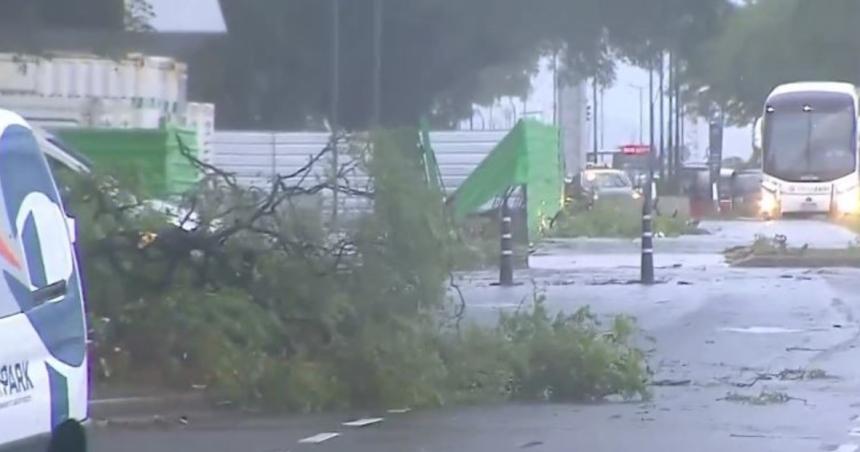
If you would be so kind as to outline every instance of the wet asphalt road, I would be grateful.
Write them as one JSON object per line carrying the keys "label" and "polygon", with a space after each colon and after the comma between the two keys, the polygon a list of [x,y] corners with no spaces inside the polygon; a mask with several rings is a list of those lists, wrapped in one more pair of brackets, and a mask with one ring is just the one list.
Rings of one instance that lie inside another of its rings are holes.
{"label": "wet asphalt road", "polygon": [[[461,275],[471,321],[493,322],[500,310],[513,309],[531,298],[533,283],[545,293],[550,307],[570,312],[586,304],[599,314],[627,313],[635,316],[646,333],[654,338],[649,359],[656,380],[672,385],[654,387],[655,399],[645,403],[608,403],[600,405],[515,404],[435,410],[402,414],[370,413],[386,417],[381,425],[354,430],[339,425],[351,415],[258,419],[250,417],[193,418],[189,427],[95,427],[92,436],[93,451],[165,451],[291,451],[304,450],[378,452],[397,451],[610,451],[629,450],[661,452],[666,450],[733,451],[804,451],[835,450],[853,452],[860,436],[860,270],[729,269],[717,253],[725,247],[749,243],[756,234],[785,234],[792,244],[839,248],[850,245],[856,236],[836,226],[814,221],[782,221],[773,223],[743,222],[706,224],[712,235],[658,240],[656,262],[661,283],[651,287],[623,284],[639,276],[636,241],[562,241],[545,244],[531,259],[531,271],[517,273],[517,279],[529,283],[509,290],[490,286],[496,275],[490,273]],[[802,381],[756,380],[757,375],[797,368],[822,369],[830,378]],[[764,391],[791,397],[783,403],[758,406],[729,400],[736,396],[758,396]],[[341,436],[316,445],[297,444],[300,439],[323,432],[340,432]]]}

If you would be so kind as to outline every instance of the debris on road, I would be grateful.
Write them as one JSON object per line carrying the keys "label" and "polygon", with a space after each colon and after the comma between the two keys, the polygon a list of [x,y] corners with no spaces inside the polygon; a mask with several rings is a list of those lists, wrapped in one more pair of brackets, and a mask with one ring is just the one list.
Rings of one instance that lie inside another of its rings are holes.
{"label": "debris on road", "polygon": [[716,400],[740,403],[759,406],[778,404],[784,404],[794,400],[803,402],[804,404],[808,404],[808,400],[794,397],[782,392],[777,392],[763,391],[757,395],[746,395],[733,392],[728,393],[725,397]]}
{"label": "debris on road", "polygon": [[542,445],[545,444],[541,441],[530,441],[520,446],[521,449],[529,448]]}
{"label": "debris on road", "polygon": [[655,381],[650,385],[661,387],[670,387],[687,386],[692,384],[692,380],[688,379],[675,380],[667,379],[665,380],[659,380]]}

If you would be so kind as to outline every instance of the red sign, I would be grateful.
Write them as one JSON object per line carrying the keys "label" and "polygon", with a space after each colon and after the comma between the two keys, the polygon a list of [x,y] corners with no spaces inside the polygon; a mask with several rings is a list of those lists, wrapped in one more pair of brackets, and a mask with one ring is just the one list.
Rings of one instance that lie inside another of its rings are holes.
{"label": "red sign", "polygon": [[650,149],[649,145],[633,144],[629,144],[627,145],[622,145],[620,148],[622,154],[639,155],[648,154]]}

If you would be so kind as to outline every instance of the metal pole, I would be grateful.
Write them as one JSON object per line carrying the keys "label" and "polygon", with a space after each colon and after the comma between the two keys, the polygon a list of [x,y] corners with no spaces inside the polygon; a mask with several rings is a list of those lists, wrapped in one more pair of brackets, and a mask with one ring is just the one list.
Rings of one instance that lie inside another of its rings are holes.
{"label": "metal pole", "polygon": [[665,137],[664,100],[664,95],[665,91],[664,86],[665,76],[664,78],[665,55],[661,50],[659,61],[659,115],[659,171],[661,184],[665,182],[665,161],[666,157],[665,148]]}
{"label": "metal pole", "polygon": [[501,222],[500,229],[501,235],[500,246],[501,250],[500,259],[500,267],[499,286],[514,286],[513,277],[513,248],[512,219],[510,209],[508,203],[510,191],[504,196],[501,208]]}
{"label": "metal pole", "polygon": [[649,64],[649,117],[650,131],[648,176],[645,191],[645,198],[643,206],[641,242],[641,283],[647,285],[654,284],[653,247],[653,224],[652,217],[653,197],[654,155],[655,148],[654,143],[654,98],[653,94],[654,84],[654,66],[653,61]]}
{"label": "metal pole", "polygon": [[559,104],[560,82],[560,78],[558,72],[558,53],[557,50],[553,56],[553,125],[559,126]]}
{"label": "metal pole", "polygon": [[670,52],[668,57],[669,61],[668,100],[668,149],[667,162],[668,178],[671,186],[674,191],[676,175],[674,164],[675,151],[674,128],[675,119],[674,86],[675,81],[674,66],[674,61],[672,52]]}
{"label": "metal pole", "polygon": [[596,76],[593,78],[592,89],[592,93],[594,109],[592,113],[593,127],[593,152],[591,160],[592,163],[597,163],[599,143],[598,142],[599,137],[598,132],[598,111],[599,107],[598,90],[598,84]]}
{"label": "metal pole", "polygon": [[600,102],[601,106],[600,115],[600,148],[605,150],[605,106],[604,97],[605,91],[604,87],[601,87],[600,92]]}
{"label": "metal pole", "polygon": [[340,77],[339,73],[340,69],[340,0],[332,0],[332,15],[331,19],[332,23],[332,60],[331,99],[330,114],[332,138],[331,137],[332,167],[332,228],[336,228],[338,221],[338,207],[339,199],[337,187],[337,175],[339,171],[339,154],[337,137],[339,128],[339,117]]}
{"label": "metal pole", "polygon": [[382,44],[383,22],[383,7],[382,0],[374,0],[373,6],[374,10],[374,19],[373,23],[374,43],[373,88],[373,101],[372,124],[375,127],[379,127],[381,119],[381,100],[382,92],[381,88],[382,66]]}

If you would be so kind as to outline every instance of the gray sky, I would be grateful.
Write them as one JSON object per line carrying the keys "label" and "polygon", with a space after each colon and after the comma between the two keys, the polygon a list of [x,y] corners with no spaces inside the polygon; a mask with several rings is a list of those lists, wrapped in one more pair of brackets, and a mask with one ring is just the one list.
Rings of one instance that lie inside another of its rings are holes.
{"label": "gray sky", "polygon": [[224,20],[217,0],[149,0],[155,12],[156,16],[152,22],[153,27],[160,31],[216,32],[226,31]]}
{"label": "gray sky", "polygon": [[[648,82],[647,72],[629,65],[621,64],[618,69],[616,83],[604,93],[604,139],[603,148],[613,148],[622,144],[638,141],[639,131],[639,91],[629,85],[639,85],[647,88]],[[156,15],[152,25],[159,31],[168,31],[223,32],[227,30],[217,0],[150,0]],[[550,70],[545,69],[533,80],[533,92],[525,107],[530,111],[540,111],[544,120],[551,121],[553,105],[553,78]],[[750,128],[729,128],[724,138],[724,155],[747,157],[751,152],[751,135]],[[688,126],[687,139],[698,148],[700,154],[707,147],[707,126],[703,123],[697,128]],[[498,127],[506,122],[504,109],[508,103],[503,103],[501,108],[493,110],[494,121]],[[647,140],[647,90],[645,100],[646,129],[644,133]]]}

